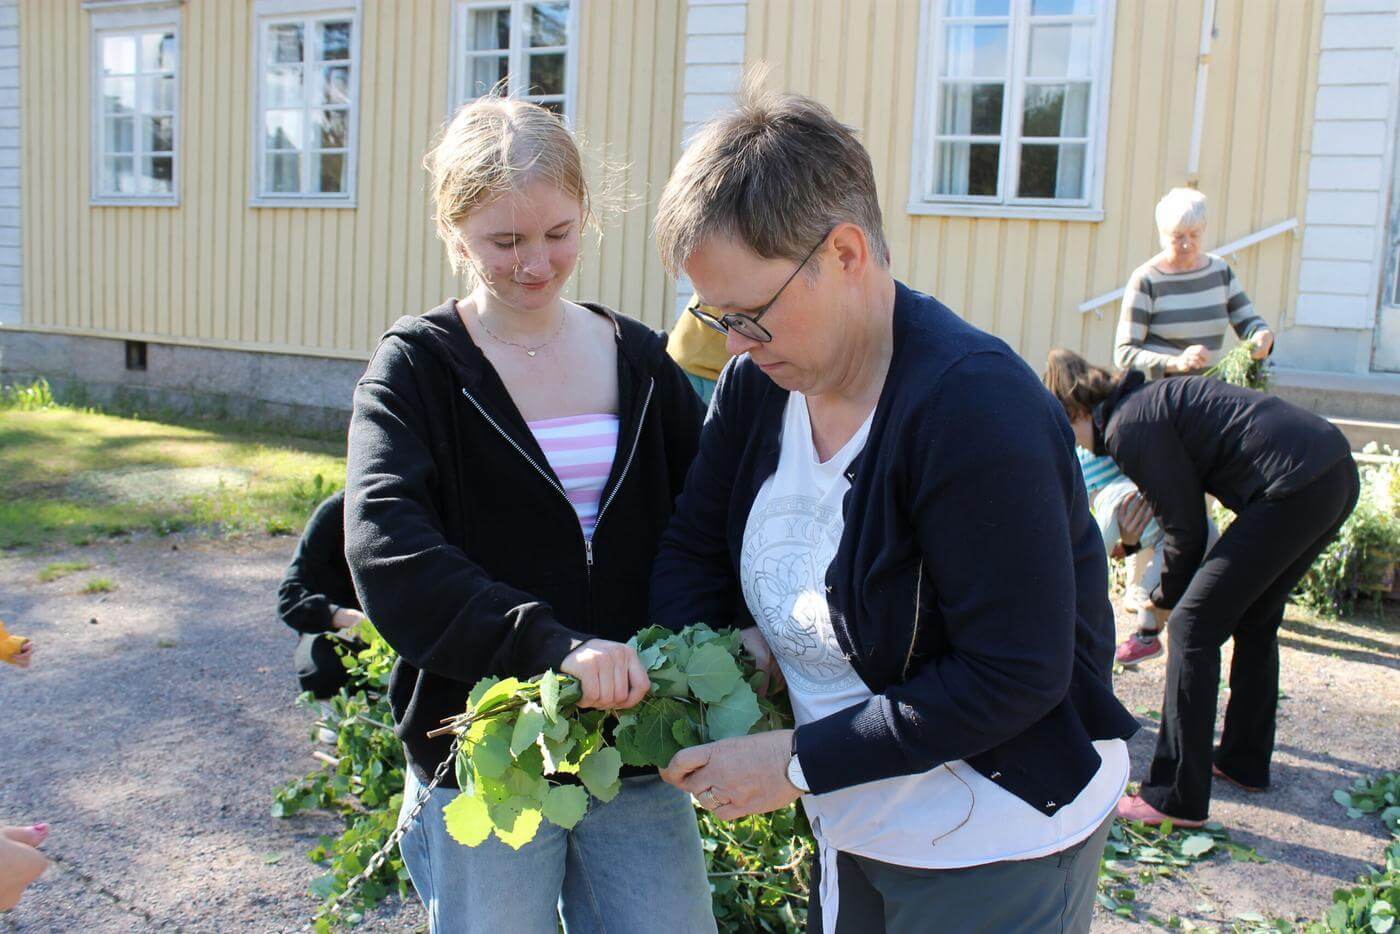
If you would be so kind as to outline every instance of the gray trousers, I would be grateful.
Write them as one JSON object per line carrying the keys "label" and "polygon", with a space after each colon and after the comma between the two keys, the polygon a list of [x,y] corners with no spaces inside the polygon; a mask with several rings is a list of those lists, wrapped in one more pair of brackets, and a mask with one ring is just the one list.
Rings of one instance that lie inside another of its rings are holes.
{"label": "gray trousers", "polygon": [[[1091,920],[1099,866],[1112,821],[1112,814],[1091,836],[1063,851],[1036,859],[1000,862],[960,869],[936,870],[902,867],[842,852],[837,856],[838,904],[837,934],[905,934],[929,932],[1088,932]],[[822,934],[819,860],[814,862],[808,934]]]}

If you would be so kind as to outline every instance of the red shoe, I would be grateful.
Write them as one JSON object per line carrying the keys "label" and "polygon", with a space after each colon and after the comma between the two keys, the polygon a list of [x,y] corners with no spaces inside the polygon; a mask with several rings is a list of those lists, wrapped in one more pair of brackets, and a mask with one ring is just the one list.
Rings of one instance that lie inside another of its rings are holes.
{"label": "red shoe", "polygon": [[1249,793],[1261,793],[1267,790],[1267,786],[1254,786],[1248,785],[1233,778],[1225,773],[1217,766],[1212,764],[1212,773],[1214,777],[1222,779]]}
{"label": "red shoe", "polygon": [[1135,667],[1142,662],[1162,655],[1164,650],[1161,640],[1155,636],[1145,638],[1140,634],[1133,634],[1118,646],[1115,655],[1115,662],[1125,667]]}
{"label": "red shoe", "polygon": [[1166,821],[1171,821],[1174,826],[1182,828],[1202,828],[1207,821],[1173,817],[1158,810],[1137,795],[1124,795],[1116,806],[1116,817],[1130,822],[1137,821],[1156,827]]}

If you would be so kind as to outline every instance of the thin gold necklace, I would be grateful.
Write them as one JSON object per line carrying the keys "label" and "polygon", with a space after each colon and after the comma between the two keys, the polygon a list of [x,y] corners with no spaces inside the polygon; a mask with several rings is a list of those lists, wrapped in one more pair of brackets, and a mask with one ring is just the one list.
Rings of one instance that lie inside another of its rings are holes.
{"label": "thin gold necklace", "polygon": [[498,342],[524,350],[527,355],[532,358],[536,356],[538,352],[554,341],[562,331],[567,317],[567,312],[561,313],[559,325],[550,337],[538,345],[531,346],[503,338],[494,333],[486,323],[483,315],[478,312],[477,321],[488,335]]}

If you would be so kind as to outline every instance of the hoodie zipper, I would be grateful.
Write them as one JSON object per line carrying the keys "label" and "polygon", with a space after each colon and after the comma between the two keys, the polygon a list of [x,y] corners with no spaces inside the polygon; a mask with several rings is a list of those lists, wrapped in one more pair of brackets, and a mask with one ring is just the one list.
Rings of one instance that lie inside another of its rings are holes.
{"label": "hoodie zipper", "polygon": [[[463,387],[462,394],[491,426],[505,439],[564,500],[572,513],[574,508],[561,484],[530,455],[527,451],[510,436],[478,401]],[[655,379],[650,377],[646,395],[628,456],[617,482],[600,508],[594,524],[595,536],[599,524],[623,483],[635,458],[640,437],[654,389]],[[591,588],[591,574],[594,563],[594,552],[592,539],[584,534],[579,524],[580,535],[583,540],[587,575]]]}

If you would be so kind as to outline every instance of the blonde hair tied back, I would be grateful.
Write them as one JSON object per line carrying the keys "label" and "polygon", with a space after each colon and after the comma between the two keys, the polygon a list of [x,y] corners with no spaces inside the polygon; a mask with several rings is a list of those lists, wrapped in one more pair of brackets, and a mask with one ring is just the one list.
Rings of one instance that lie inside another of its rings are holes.
{"label": "blonde hair tied back", "polygon": [[489,94],[463,105],[444,126],[422,162],[428,173],[437,236],[444,242],[453,271],[471,277],[473,273],[459,244],[459,225],[470,215],[501,196],[535,181],[546,181],[578,199],[585,225],[596,226],[588,184],[585,178],[579,146],[559,116],[538,104],[505,96],[500,85]]}

